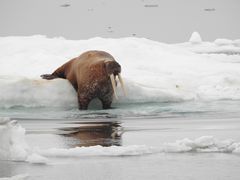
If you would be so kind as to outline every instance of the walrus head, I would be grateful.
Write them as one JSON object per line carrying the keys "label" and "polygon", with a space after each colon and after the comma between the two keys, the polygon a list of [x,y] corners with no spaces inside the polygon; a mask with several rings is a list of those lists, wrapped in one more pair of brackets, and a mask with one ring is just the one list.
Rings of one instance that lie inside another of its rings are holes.
{"label": "walrus head", "polygon": [[109,75],[113,74],[115,76],[119,74],[120,72],[121,74],[121,68],[120,64],[113,60],[105,60],[105,65],[108,76]]}
{"label": "walrus head", "polygon": [[124,85],[121,75],[121,68],[120,64],[113,60],[106,60],[105,63],[106,70],[108,75],[110,78],[114,93],[115,98],[118,99],[116,92],[116,76],[117,76],[120,82],[122,90],[123,90],[124,95],[126,95],[126,91]]}

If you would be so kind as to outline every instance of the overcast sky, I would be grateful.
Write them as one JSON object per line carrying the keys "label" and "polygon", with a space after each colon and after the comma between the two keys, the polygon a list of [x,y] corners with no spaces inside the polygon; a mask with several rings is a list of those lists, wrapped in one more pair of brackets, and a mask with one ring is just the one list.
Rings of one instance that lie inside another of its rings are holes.
{"label": "overcast sky", "polygon": [[103,37],[124,37],[135,36],[148,38],[159,41],[173,43],[187,41],[193,31],[199,31],[204,41],[212,41],[218,38],[240,39],[240,0],[84,0],[0,0],[0,36],[30,35],[39,34],[46,35],[49,37],[55,37],[62,36],[68,39],[85,39],[98,36]]}

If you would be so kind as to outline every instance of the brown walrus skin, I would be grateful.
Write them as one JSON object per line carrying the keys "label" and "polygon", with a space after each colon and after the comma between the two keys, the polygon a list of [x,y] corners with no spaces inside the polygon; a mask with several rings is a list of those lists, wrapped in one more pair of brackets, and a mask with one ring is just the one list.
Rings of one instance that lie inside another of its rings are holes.
{"label": "brown walrus skin", "polygon": [[111,105],[113,98],[113,87],[110,80],[109,76],[113,73],[115,82],[116,84],[116,77],[121,71],[121,67],[109,53],[102,51],[88,51],[75,58],[74,58],[61,66],[51,74],[47,74],[41,75],[42,78],[49,80],[57,78],[61,78],[69,80],[69,81],[77,92],[78,98],[79,109],[87,109],[89,104],[91,100],[95,98],[99,98],[102,103],[103,109],[107,109],[111,107]]}

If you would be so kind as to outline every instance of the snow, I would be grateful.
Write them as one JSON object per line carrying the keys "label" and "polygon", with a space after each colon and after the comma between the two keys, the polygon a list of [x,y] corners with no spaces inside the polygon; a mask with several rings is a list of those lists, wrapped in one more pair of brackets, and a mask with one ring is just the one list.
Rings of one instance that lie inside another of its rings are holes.
{"label": "snow", "polygon": [[187,138],[180,140],[175,141],[177,142],[171,143],[165,143],[158,147],[152,147],[144,145],[140,145],[118,146],[104,147],[100,146],[84,147],[79,147],[67,149],[54,148],[40,151],[39,153],[44,156],[51,157],[70,157],[93,156],[130,156],[143,155],[159,153],[176,153],[189,152],[202,153],[206,152],[225,153],[239,153],[240,147],[240,143],[235,142],[232,140],[226,140],[220,141],[211,136],[203,136],[192,140]]}
{"label": "snow", "polygon": [[189,40],[190,43],[194,44],[198,44],[202,42],[202,39],[199,33],[197,32],[193,32]]}
{"label": "snow", "polygon": [[233,43],[233,41],[228,39],[217,39],[213,42],[217,45],[220,46],[226,46],[234,44]]}
{"label": "snow", "polygon": [[25,180],[29,179],[29,175],[27,174],[18,174],[20,175],[12,176],[13,177],[0,178],[0,180]]}
{"label": "snow", "polygon": [[235,40],[233,41],[233,45],[236,46],[240,47],[240,39]]}
{"label": "snow", "polygon": [[151,154],[156,150],[152,147],[150,147],[143,145],[130,145],[128,146],[114,146],[106,147],[100,146],[82,147],[78,147],[67,149],[54,148],[45,150],[39,151],[39,153],[47,157],[72,157],[91,156],[135,156],[140,155]]}
{"label": "snow", "polygon": [[35,153],[32,153],[32,151],[25,139],[25,129],[16,121],[9,119],[11,118],[4,117],[6,118],[0,118],[0,160],[22,161],[26,161],[32,163],[45,164],[47,163],[47,159]]}
{"label": "snow", "polygon": [[166,152],[173,152],[177,153],[182,152],[216,152],[235,153],[239,153],[240,143],[235,142],[232,140],[226,140],[220,141],[211,136],[203,136],[192,140],[187,138],[180,140],[178,140],[174,143],[168,143],[164,144],[163,151]]}
{"label": "snow", "polygon": [[39,155],[39,154],[34,153],[30,155],[29,155],[26,160],[26,162],[28,162],[34,164],[46,164],[50,161],[48,159],[44,157]]}
{"label": "snow", "polygon": [[216,42],[202,42],[200,36],[194,32],[189,42],[178,44],[166,44],[142,38],[126,38],[114,39],[94,38],[86,40],[67,40],[63,38],[48,38],[44,36],[38,35],[26,37],[0,37],[0,107],[5,108],[9,108],[18,106],[31,107],[77,107],[77,100],[76,93],[70,84],[65,80],[58,79],[50,81],[42,80],[39,76],[45,73],[51,73],[62,64],[88,50],[103,50],[112,54],[122,67],[122,75],[126,85],[128,96],[124,97],[120,88],[118,86],[117,93],[121,98],[115,103],[159,102],[174,102],[194,100],[196,101],[207,100],[220,100],[225,99],[236,100],[240,100],[240,87],[239,72],[240,64],[235,62],[240,62],[240,53],[239,40],[230,41],[223,46],[216,45]]}
{"label": "snow", "polygon": [[8,118],[0,118],[0,160],[7,160],[22,161],[26,159],[28,154],[29,148],[25,140],[25,129],[20,126],[16,121],[12,121]]}

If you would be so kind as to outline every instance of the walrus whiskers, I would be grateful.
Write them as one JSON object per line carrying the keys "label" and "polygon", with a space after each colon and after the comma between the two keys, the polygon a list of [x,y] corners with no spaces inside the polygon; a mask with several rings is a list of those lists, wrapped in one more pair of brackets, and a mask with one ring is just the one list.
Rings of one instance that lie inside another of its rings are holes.
{"label": "walrus whiskers", "polygon": [[114,95],[116,100],[118,100],[118,97],[116,93],[116,84],[114,79],[114,75],[112,73],[110,76],[111,82],[113,89]]}

